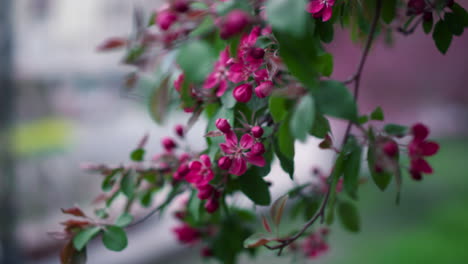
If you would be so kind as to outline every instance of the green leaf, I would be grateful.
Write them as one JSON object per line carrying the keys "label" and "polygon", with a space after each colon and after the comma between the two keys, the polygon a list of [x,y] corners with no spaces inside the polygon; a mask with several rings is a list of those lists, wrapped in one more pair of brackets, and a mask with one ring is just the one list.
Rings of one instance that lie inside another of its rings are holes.
{"label": "green leaf", "polygon": [[408,127],[396,124],[388,124],[384,126],[384,130],[387,134],[397,136],[404,136],[408,131]]}
{"label": "green leaf", "polygon": [[100,232],[101,228],[96,226],[95,226],[83,229],[76,234],[73,238],[73,246],[74,246],[76,250],[81,251],[91,239],[95,236]]}
{"label": "green leaf", "polygon": [[129,225],[133,220],[133,216],[130,214],[126,212],[125,212],[122,214],[116,219],[115,224],[116,226],[121,227],[125,227]]}
{"label": "green leaf", "polygon": [[330,43],[333,40],[334,34],[333,22],[332,21],[322,22],[318,20],[318,22],[316,19],[316,23],[317,29],[316,29],[318,32],[321,40],[326,43]]}
{"label": "green leaf", "polygon": [[372,112],[370,116],[371,120],[372,120],[384,121],[384,114],[382,109],[380,106],[378,107]]}
{"label": "green leaf", "polygon": [[396,15],[397,3],[399,1],[395,0],[384,0],[382,4],[382,18],[385,23],[389,24],[392,22]]}
{"label": "green leaf", "polygon": [[462,35],[464,30],[464,26],[462,25],[461,21],[458,20],[458,18],[455,13],[451,13],[447,12],[444,16],[444,19],[451,33],[456,36],[460,36]]}
{"label": "green leaf", "polygon": [[95,210],[95,214],[98,218],[102,219],[105,219],[109,217],[108,213],[107,212],[106,208],[99,208],[101,209],[97,209]]}
{"label": "green leaf", "polygon": [[276,122],[280,122],[286,118],[287,114],[286,101],[288,100],[283,97],[271,96],[270,95],[269,102],[269,106],[268,106],[273,119]]}
{"label": "green leaf", "polygon": [[325,76],[330,77],[333,72],[333,66],[334,68],[333,59],[333,55],[329,53],[325,53],[325,54],[319,56],[318,58],[317,65],[318,63],[317,67],[322,75]]}
{"label": "green leaf", "polygon": [[202,210],[201,211],[202,206],[202,202],[196,195],[197,191],[195,190],[193,190],[187,207],[188,212],[190,216],[193,220],[196,223],[200,221]]}
{"label": "green leaf", "polygon": [[165,116],[166,117],[170,101],[170,95],[169,91],[170,85],[169,83],[170,77],[169,75],[165,75],[158,81],[150,91],[148,98],[148,103],[147,103],[150,115],[156,123],[161,124],[164,120]]}
{"label": "green leaf", "polygon": [[291,74],[304,84],[304,86],[310,89],[315,89],[317,85],[318,72],[316,70],[317,59],[320,43],[319,38],[314,36],[315,24],[309,13],[305,12],[306,0],[297,0],[293,1],[287,0],[269,0],[266,5],[267,20],[272,27],[275,37],[278,41],[279,45],[279,51],[280,55]]}
{"label": "green leaf", "polygon": [[227,14],[231,11],[235,9],[240,9],[248,12],[252,11],[248,1],[244,0],[237,0],[235,1],[231,1],[221,2],[216,5],[216,9],[217,13],[221,16],[223,16]]}
{"label": "green leaf", "polygon": [[345,149],[347,153],[344,163],[344,186],[345,190],[353,199],[357,199],[357,192],[359,185],[359,179],[361,163],[362,149],[353,135],[347,141],[347,145]]}
{"label": "green leaf", "polygon": [[468,27],[468,12],[462,7],[457,3],[455,3],[450,7],[455,14],[457,18],[457,21],[459,21],[463,27]]}
{"label": "green leaf", "polygon": [[303,142],[306,140],[309,130],[312,128],[315,116],[315,105],[313,97],[309,95],[302,97],[302,98],[296,107],[292,115],[290,125],[291,131],[295,138],[296,138]]}
{"label": "green leaf", "polygon": [[325,138],[325,137],[330,131],[330,125],[328,120],[324,115],[317,111],[316,110],[316,114],[313,125],[309,133],[310,134],[316,137],[321,138]]}
{"label": "green leaf", "polygon": [[112,188],[115,182],[115,176],[119,174],[118,173],[122,172],[122,168],[118,168],[113,170],[112,170],[110,174],[106,176],[102,183],[101,187],[104,192],[110,191]]}
{"label": "green leaf", "polygon": [[131,154],[131,159],[134,161],[138,162],[143,161],[145,153],[145,150],[140,148],[141,149],[138,149],[134,150]]}
{"label": "green leaf", "polygon": [[103,233],[102,240],[103,243],[107,249],[114,251],[121,251],[126,248],[128,244],[127,237],[125,231],[121,227],[115,226],[107,226]]}
{"label": "green leaf", "polygon": [[280,152],[287,158],[293,160],[294,158],[295,152],[294,141],[294,137],[292,137],[291,132],[289,128],[289,118],[288,118],[281,123],[278,130],[277,135],[278,144]]}
{"label": "green leaf", "polygon": [[255,204],[265,206],[270,204],[271,200],[269,189],[269,186],[265,180],[261,176],[256,174],[251,174],[248,170],[245,174],[239,177],[240,189],[248,198],[252,200]]}
{"label": "green leaf", "polygon": [[307,199],[307,200],[304,207],[305,207],[303,211],[304,221],[307,221],[311,219],[317,212],[320,207],[320,200],[318,199]]}
{"label": "green leaf", "polygon": [[424,19],[422,25],[423,29],[423,30],[425,34],[429,34],[431,32],[433,25],[433,19],[427,21],[425,20]]}
{"label": "green leaf", "polygon": [[358,116],[357,106],[353,96],[350,92],[342,82],[334,81],[321,81],[319,89],[313,93],[316,103],[320,111],[325,114],[330,116],[344,119],[357,122]]}
{"label": "green leaf", "polygon": [[194,40],[196,41],[191,41],[184,45],[179,52],[176,60],[178,64],[182,69],[185,75],[185,80],[189,83],[202,83],[208,75],[213,69],[213,64],[216,59],[217,54],[214,54],[213,50],[209,44],[201,40]]}
{"label": "green leaf", "polygon": [[291,179],[293,179],[294,173],[294,168],[295,170],[294,164],[294,160],[285,156],[280,150],[278,142],[274,142],[274,147],[276,155],[278,158],[279,159],[281,168],[287,173],[288,173]]}
{"label": "green leaf", "polygon": [[122,191],[129,199],[133,197],[135,190],[136,186],[134,185],[136,184],[134,180],[134,174],[130,172],[127,172],[123,177],[121,183],[121,189]]}
{"label": "green leaf", "polygon": [[343,201],[339,203],[338,208],[338,214],[340,221],[345,228],[349,231],[354,232],[358,232],[360,229],[360,219],[359,214],[356,207],[351,203]]}
{"label": "green leaf", "polygon": [[234,108],[237,102],[232,94],[232,92],[231,90],[227,90],[221,98],[221,101],[224,108],[230,109]]}
{"label": "green leaf", "polygon": [[139,59],[141,55],[143,55],[145,51],[145,47],[141,46],[137,46],[132,48],[131,48],[126,55],[124,61],[125,63],[130,64],[134,63]]}
{"label": "green leaf", "polygon": [[433,34],[432,36],[435,42],[436,46],[441,53],[444,54],[446,53],[451,43],[452,39],[452,33],[451,33],[447,24],[444,20],[440,19],[436,24],[434,28]]}
{"label": "green leaf", "polygon": [[243,244],[245,248],[254,248],[262,246],[273,240],[271,237],[271,234],[255,233],[253,234],[245,240],[244,239],[244,244]]}
{"label": "green leaf", "polygon": [[328,213],[326,217],[326,221],[329,225],[333,222],[334,216],[334,209],[336,198],[336,187],[342,174],[343,174],[344,166],[344,151],[342,151],[338,156],[333,167],[333,169],[332,173],[329,177],[331,178],[331,182],[329,188],[330,188],[330,192],[328,206]]}

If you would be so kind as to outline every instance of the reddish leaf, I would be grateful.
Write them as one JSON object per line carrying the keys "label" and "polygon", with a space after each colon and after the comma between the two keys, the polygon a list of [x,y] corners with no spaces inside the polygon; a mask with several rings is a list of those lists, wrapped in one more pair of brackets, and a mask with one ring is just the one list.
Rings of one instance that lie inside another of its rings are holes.
{"label": "reddish leaf", "polygon": [[262,223],[264,227],[267,232],[271,233],[271,229],[269,224],[268,221],[265,216],[262,216]]}
{"label": "reddish leaf", "polygon": [[71,240],[67,242],[67,243],[62,249],[60,253],[60,258],[61,264],[85,264],[86,262],[86,250],[78,251],[74,248],[72,241]]}
{"label": "reddish leaf", "polygon": [[284,195],[276,200],[273,204],[270,210],[270,214],[272,219],[276,226],[279,226],[283,214],[284,208],[289,197],[288,195]]}
{"label": "reddish leaf", "polygon": [[204,137],[216,137],[221,136],[224,134],[220,131],[219,131],[213,130],[215,131],[210,131],[204,135],[206,136]]}
{"label": "reddish leaf", "polygon": [[244,241],[244,247],[247,248],[254,248],[265,245],[266,244],[272,241],[274,241],[277,239],[269,237],[269,235],[260,233],[256,233],[252,235]]}
{"label": "reddish leaf", "polygon": [[73,215],[79,217],[86,217],[85,213],[78,207],[75,207],[77,206],[66,209],[61,209],[64,214],[68,214]]}
{"label": "reddish leaf", "polygon": [[100,51],[107,51],[114,50],[120,48],[121,48],[127,45],[127,39],[122,38],[118,37],[114,37],[106,40],[97,47],[97,50]]}
{"label": "reddish leaf", "polygon": [[77,228],[81,229],[82,228],[89,225],[91,223],[88,221],[83,221],[70,219],[66,221],[61,223],[61,224],[65,226],[65,230],[68,232],[72,231],[72,229]]}

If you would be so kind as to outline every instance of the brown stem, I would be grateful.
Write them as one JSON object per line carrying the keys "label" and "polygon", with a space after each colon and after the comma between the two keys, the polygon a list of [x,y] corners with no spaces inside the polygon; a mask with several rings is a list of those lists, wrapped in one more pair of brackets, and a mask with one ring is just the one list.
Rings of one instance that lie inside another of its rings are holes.
{"label": "brown stem", "polygon": [[[358,100],[361,75],[369,53],[372,44],[375,36],[375,32],[379,21],[382,3],[382,0],[377,0],[376,5],[375,14],[371,26],[368,38],[367,40],[355,74],[351,78],[344,82],[346,84],[354,82],[354,88],[353,92],[354,96],[354,100]],[[318,212],[308,221],[304,225],[298,233],[293,236],[282,241],[279,245],[273,246],[264,245],[267,249],[274,250],[279,249],[278,254],[279,256],[281,254],[284,248],[296,240],[304,234],[309,227],[313,224],[320,218],[322,224],[324,221],[326,208],[333,188],[329,187],[322,202]],[[342,148],[345,145],[349,137],[353,123],[352,121],[349,121],[345,132],[342,144]]]}

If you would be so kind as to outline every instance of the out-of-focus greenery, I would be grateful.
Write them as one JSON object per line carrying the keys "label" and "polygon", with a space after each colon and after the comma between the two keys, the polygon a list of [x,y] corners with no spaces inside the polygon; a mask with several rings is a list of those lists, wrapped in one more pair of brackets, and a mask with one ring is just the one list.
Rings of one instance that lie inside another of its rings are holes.
{"label": "out-of-focus greenery", "polygon": [[14,153],[18,156],[31,156],[63,150],[67,146],[72,129],[71,123],[65,120],[57,118],[47,118],[25,123],[23,123],[14,128],[12,135],[13,141],[12,145]]}
{"label": "out-of-focus greenery", "polygon": [[[285,263],[372,264],[459,264],[468,263],[468,197],[466,190],[468,183],[468,173],[466,167],[468,160],[468,139],[449,139],[437,141],[441,144],[440,152],[429,160],[436,172],[432,175],[427,175],[422,182],[414,182],[405,174],[401,205],[396,206],[394,184],[386,192],[382,192],[370,181],[360,189],[358,206],[361,214],[362,228],[361,233],[355,234],[344,231],[338,222],[333,225],[330,240],[330,253],[318,259],[293,262],[291,256],[286,254],[282,258],[277,258],[275,253],[263,249],[255,260],[244,256],[241,264],[251,263],[266,264]],[[172,256],[163,263],[205,263],[199,259],[198,249],[191,249],[191,254],[180,254],[176,257]],[[297,222],[284,222],[284,229],[295,228],[302,224]],[[211,260],[207,263],[217,263]]]}

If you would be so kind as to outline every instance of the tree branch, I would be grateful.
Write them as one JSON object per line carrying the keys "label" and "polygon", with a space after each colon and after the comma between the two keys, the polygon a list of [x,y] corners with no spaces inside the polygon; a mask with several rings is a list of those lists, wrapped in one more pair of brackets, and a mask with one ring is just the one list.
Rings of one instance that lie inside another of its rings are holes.
{"label": "tree branch", "polygon": [[[348,84],[354,82],[354,87],[353,92],[354,96],[354,100],[357,100],[359,95],[360,81],[363,70],[371,47],[374,40],[376,30],[380,16],[382,4],[382,0],[377,0],[376,3],[375,14],[373,18],[369,34],[361,57],[355,74],[351,78],[343,83]],[[296,240],[304,234],[309,227],[313,224],[320,218],[322,224],[324,221],[326,208],[328,204],[330,196],[334,186],[330,185],[321,204],[318,212],[308,221],[305,224],[300,231],[293,236],[282,241],[280,245],[272,246],[265,245],[265,247],[271,250],[279,249],[278,254],[280,256],[284,248]],[[353,123],[352,121],[349,121],[345,132],[343,141],[341,145],[342,149],[346,143],[350,135],[351,130]],[[332,172],[331,177],[335,176],[336,171],[335,168]]]}

